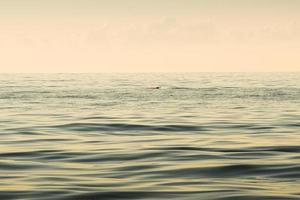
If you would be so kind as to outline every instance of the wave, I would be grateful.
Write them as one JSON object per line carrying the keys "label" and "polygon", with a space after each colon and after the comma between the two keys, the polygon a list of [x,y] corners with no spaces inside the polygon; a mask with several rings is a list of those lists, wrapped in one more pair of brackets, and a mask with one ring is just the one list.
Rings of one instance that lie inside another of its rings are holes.
{"label": "wave", "polygon": [[174,132],[178,132],[197,131],[203,131],[207,130],[205,128],[200,126],[186,125],[154,125],[156,126],[150,125],[135,124],[121,123],[113,123],[109,124],[109,123],[104,124],[92,123],[68,123],[70,124],[66,124],[55,126],[52,127],[58,128],[67,129],[75,131],[84,131],[82,132],[89,131],[147,131]]}

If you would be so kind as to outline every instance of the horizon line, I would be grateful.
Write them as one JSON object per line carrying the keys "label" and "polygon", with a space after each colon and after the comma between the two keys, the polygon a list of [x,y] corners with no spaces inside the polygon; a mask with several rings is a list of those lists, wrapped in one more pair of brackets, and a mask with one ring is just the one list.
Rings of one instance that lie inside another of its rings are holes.
{"label": "horizon line", "polygon": [[134,72],[0,72],[0,74],[170,74],[189,73],[300,73],[300,69],[299,71],[185,71],[177,71],[179,72],[174,71],[170,71],[162,72],[158,71],[148,72],[142,72],[138,71]]}

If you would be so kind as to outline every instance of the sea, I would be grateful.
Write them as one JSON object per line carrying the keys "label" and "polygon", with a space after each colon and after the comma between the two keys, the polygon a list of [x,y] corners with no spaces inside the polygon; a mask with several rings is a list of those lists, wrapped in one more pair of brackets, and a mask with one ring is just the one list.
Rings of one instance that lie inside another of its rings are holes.
{"label": "sea", "polygon": [[162,200],[169,199],[184,200],[300,200],[300,73],[136,73],[105,73],[101,74],[0,74],[0,200],[7,200]]}

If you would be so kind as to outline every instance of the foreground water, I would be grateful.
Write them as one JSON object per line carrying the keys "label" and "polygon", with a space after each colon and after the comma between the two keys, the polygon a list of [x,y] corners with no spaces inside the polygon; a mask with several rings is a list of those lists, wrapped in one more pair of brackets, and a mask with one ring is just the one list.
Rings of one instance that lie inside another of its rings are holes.
{"label": "foreground water", "polygon": [[[300,199],[300,74],[286,73],[278,74],[201,73],[197,74],[31,74],[0,74],[0,199],[52,200],[141,199],[203,199],[207,200],[254,199]],[[150,89],[159,85],[161,89]]]}

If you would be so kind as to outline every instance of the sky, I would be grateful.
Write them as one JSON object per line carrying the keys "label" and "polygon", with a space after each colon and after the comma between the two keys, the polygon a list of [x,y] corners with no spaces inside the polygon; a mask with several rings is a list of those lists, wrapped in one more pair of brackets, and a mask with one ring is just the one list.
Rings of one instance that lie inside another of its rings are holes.
{"label": "sky", "polygon": [[0,73],[75,73],[128,72],[247,72],[300,71],[300,0],[294,0],[0,0]]}

